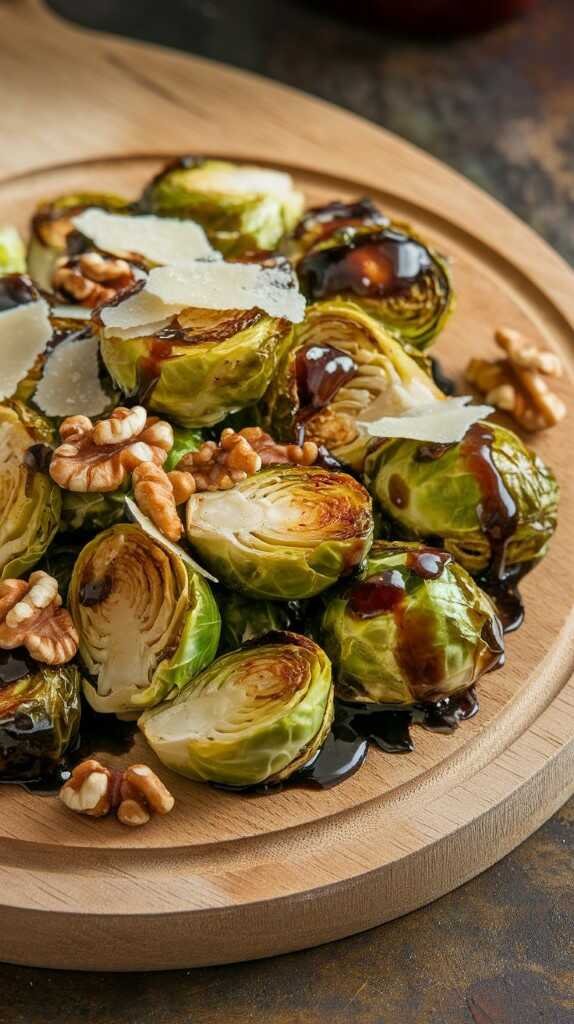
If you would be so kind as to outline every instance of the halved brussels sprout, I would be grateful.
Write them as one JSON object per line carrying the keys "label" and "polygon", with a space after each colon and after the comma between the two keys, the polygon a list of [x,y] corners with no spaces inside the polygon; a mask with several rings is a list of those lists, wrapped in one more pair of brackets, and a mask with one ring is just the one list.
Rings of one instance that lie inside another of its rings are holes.
{"label": "halved brussels sprout", "polygon": [[138,722],[153,750],[166,766],[192,779],[240,787],[282,781],[313,759],[327,737],[333,716],[333,694],[330,660],[313,641],[293,633],[278,633],[272,642],[250,645],[219,658],[178,695],[172,703],[146,712]]}
{"label": "halved brussels sprout", "polygon": [[212,245],[228,256],[238,256],[250,251],[270,251],[276,249],[283,236],[291,230],[303,210],[303,197],[295,188],[288,174],[256,167],[197,157],[183,157],[167,165],[145,189],[141,203],[142,209],[160,215],[191,219],[202,225]]}
{"label": "halved brussels sprout", "polygon": [[322,206],[307,209],[297,224],[288,243],[289,254],[295,263],[313,248],[336,234],[340,242],[354,237],[358,234],[370,232],[374,229],[390,227],[390,218],[379,210],[375,203],[368,196],[347,202],[337,200]]}
{"label": "halved brussels sprout", "polygon": [[94,538],[82,551],[75,564],[69,591],[69,608],[80,635],[80,655],[92,681],[84,686],[84,694],[94,710],[101,712],[130,712],[159,703],[185,684],[214,658],[219,641],[220,616],[208,584],[171,550],[159,547],[137,525],[117,525]]}
{"label": "halved brussels sprout", "polygon": [[296,440],[299,427],[304,426],[305,437],[327,447],[340,461],[360,470],[372,439],[363,424],[387,416],[394,416],[419,405],[427,405],[443,396],[430,377],[379,322],[353,302],[341,299],[312,304],[307,310],[304,322],[293,330],[293,344],[284,356],[260,406],[262,420],[269,430],[281,440]]}
{"label": "halved brussels sprout", "polygon": [[422,349],[428,346],[442,327],[452,307],[453,299],[449,270],[446,261],[416,236],[408,226],[400,224],[376,225],[372,203],[362,212],[360,203],[348,206],[349,217],[332,215],[335,204],[325,207],[322,218],[320,208],[305,216],[295,234],[295,254],[300,256],[297,269],[302,289],[310,301],[340,297],[351,298],[375,317],[403,342]]}
{"label": "halved brussels sprout", "polygon": [[45,291],[52,291],[52,274],[57,259],[66,253],[68,237],[73,230],[72,218],[88,208],[95,207],[116,213],[129,212],[130,206],[124,199],[115,195],[90,192],[82,192],[75,194],[66,194],[39,204],[31,220],[31,230],[27,256],[28,271],[35,282]]}
{"label": "halved brussels sprout", "polygon": [[201,559],[226,586],[256,597],[287,600],[302,599],[315,595],[360,564],[369,549],[374,529],[370,502],[366,490],[350,476],[313,467],[277,466],[251,476],[228,491],[196,493],[189,500],[187,508],[187,534]]}
{"label": "halved brussels sprout", "polygon": [[240,593],[225,592],[217,595],[218,604],[222,620],[222,628],[220,650],[225,651],[235,650],[243,644],[260,638],[273,631],[295,630],[301,617],[302,608],[299,602],[285,602],[249,599]]}
{"label": "halved brussels sprout", "polygon": [[367,458],[365,467],[367,486],[403,536],[435,542],[437,538],[472,575],[499,579],[512,570],[525,570],[544,555],[556,525],[558,487],[552,471],[510,431],[493,423],[480,421],[470,428],[462,441],[456,444],[442,445],[409,440],[387,440]]}
{"label": "halved brussels sprout", "polygon": [[416,544],[375,542],[360,580],[334,594],[326,595],[320,635],[321,641],[334,666],[336,692],[345,700],[402,705],[439,700],[468,689],[482,674],[500,665],[504,650],[502,628],[490,601],[464,569],[446,552]]}
{"label": "halved brussels sprout", "polygon": [[31,779],[45,775],[61,758],[76,736],[80,721],[80,673],[74,665],[66,665],[54,668],[41,665],[30,659],[22,649],[0,652],[0,778]]}
{"label": "halved brussels sprout", "polygon": [[101,355],[112,378],[125,393],[137,396],[151,411],[169,416],[184,427],[195,428],[214,425],[231,413],[256,402],[265,392],[290,332],[286,321],[273,318],[256,309],[246,311],[236,310],[186,309],[175,318],[172,326],[153,335],[128,339],[112,335],[109,329],[101,334]]}
{"label": "halved brussels sprout", "polygon": [[26,258],[24,245],[20,235],[15,227],[8,225],[0,225],[0,275],[7,274],[24,274],[26,271]]}
{"label": "halved brussels sprout", "polygon": [[19,577],[28,572],[43,556],[58,529],[61,511],[61,498],[59,488],[50,478],[46,459],[51,450],[48,446],[53,437],[47,421],[19,402],[11,401],[0,406],[0,506],[2,510],[0,521],[0,579]]}

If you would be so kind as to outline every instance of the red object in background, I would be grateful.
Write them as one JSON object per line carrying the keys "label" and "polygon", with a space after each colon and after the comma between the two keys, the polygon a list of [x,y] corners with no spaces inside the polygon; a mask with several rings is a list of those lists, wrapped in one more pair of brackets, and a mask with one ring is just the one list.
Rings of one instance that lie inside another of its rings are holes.
{"label": "red object in background", "polygon": [[[538,0],[360,0],[359,5],[369,15],[380,23],[394,27],[437,34],[453,32],[482,31],[531,9]],[[340,0],[339,7],[347,12],[352,4]]]}

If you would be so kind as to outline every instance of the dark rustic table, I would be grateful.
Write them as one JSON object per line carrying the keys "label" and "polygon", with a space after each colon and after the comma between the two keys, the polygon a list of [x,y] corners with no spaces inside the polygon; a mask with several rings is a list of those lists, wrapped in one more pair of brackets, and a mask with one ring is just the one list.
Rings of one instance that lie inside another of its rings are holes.
{"label": "dark rustic table", "polygon": [[[215,1024],[288,1024],[496,1024],[571,1024],[574,1020],[574,802],[570,803],[526,843],[488,872],[430,906],[368,933],[307,952],[250,964],[155,975],[84,975],[0,966],[0,1024]],[[574,260],[574,79],[573,75],[574,5],[571,0],[545,0],[531,15],[482,36],[447,41],[402,39],[357,23],[351,13],[347,19],[327,13],[334,4],[267,0],[140,0],[137,4],[103,0],[51,0],[54,9],[89,26],[174,46],[262,73],[321,96],[374,120],[436,155],[491,192],[540,232],[568,259]],[[40,39],[32,59],[42,60]]]}

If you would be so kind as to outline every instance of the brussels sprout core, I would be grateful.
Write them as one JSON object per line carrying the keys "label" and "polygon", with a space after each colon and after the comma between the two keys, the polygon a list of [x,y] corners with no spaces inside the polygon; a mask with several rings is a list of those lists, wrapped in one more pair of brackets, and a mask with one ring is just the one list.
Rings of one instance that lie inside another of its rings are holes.
{"label": "brussels sprout core", "polygon": [[334,714],[330,663],[323,651],[309,639],[290,633],[278,633],[272,642],[265,641],[221,657],[184,689],[174,702],[145,713],[139,723],[149,743],[163,763],[190,778],[241,787],[284,780],[314,757],[326,737]]}
{"label": "brussels sprout core", "polygon": [[187,511],[188,536],[201,558],[222,582],[249,595],[288,600],[309,597],[320,592],[360,563],[369,549],[373,526],[370,506],[365,490],[350,476],[314,468],[279,466],[259,473],[239,483],[231,491],[193,494],[189,501]]}
{"label": "brussels sprout core", "polygon": [[80,653],[94,684],[85,686],[85,696],[97,712],[124,712],[155,704],[186,683],[214,657],[219,639],[220,623],[219,614],[208,585],[171,551],[158,546],[137,526],[119,525],[101,534],[84,548],[75,565],[69,592],[70,610],[80,634]]}
{"label": "brussels sprout core", "polygon": [[490,601],[469,576],[446,552],[415,544],[378,542],[373,546],[360,581],[336,595],[325,598],[326,606],[322,621],[321,640],[334,665],[337,693],[348,700],[402,705],[439,700],[467,689],[484,673],[500,665],[503,655],[502,628]]}

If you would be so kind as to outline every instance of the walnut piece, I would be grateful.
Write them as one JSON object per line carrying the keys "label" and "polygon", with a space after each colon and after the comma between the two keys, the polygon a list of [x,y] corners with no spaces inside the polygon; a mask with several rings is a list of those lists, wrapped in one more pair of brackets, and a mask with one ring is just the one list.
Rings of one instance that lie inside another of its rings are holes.
{"label": "walnut piece", "polygon": [[312,465],[318,457],[318,446],[312,442],[307,442],[302,446],[291,444],[282,445],[275,442],[271,436],[258,427],[248,427],[236,432],[229,427],[222,431],[218,445],[212,441],[205,442],[198,451],[185,454],[178,464],[178,469],[188,471],[193,477],[196,491],[214,491],[231,489],[237,483],[258,472],[262,467],[276,464]]}
{"label": "walnut piece", "polygon": [[178,471],[166,473],[163,468],[152,463],[141,463],[133,472],[132,480],[136,504],[167,538],[177,543],[183,532],[183,525],[177,512],[177,505],[187,500],[195,489],[194,477],[189,473]]}
{"label": "walnut piece", "polygon": [[70,778],[60,790],[59,797],[70,810],[93,817],[102,817],[115,809],[120,823],[133,827],[145,824],[150,820],[152,813],[162,816],[170,812],[175,802],[171,793],[149,766],[142,764],[131,765],[124,770],[111,771],[92,758],[81,763],[74,769]]}
{"label": "walnut piece", "polygon": [[120,293],[133,286],[136,280],[133,269],[126,260],[110,256],[103,256],[96,252],[87,252],[77,256],[62,256],[56,262],[52,276],[52,287],[67,299],[90,308],[110,302]]}
{"label": "walnut piece", "polygon": [[62,607],[62,600],[59,594],[57,580],[39,569],[31,574],[28,581],[8,579],[0,582],[0,649],[11,650],[23,645],[34,659],[41,663],[53,666],[66,664],[77,654],[79,637],[68,611]]}
{"label": "walnut piece", "polygon": [[466,369],[466,379],[484,395],[487,402],[499,409],[508,412],[523,429],[530,431],[542,430],[553,426],[562,420],[566,414],[566,407],[562,399],[551,390],[545,377],[561,377],[563,370],[561,361],[555,353],[540,350],[519,332],[511,328],[500,328],[495,333],[495,340],[505,353],[505,358],[493,361],[472,358]]}
{"label": "walnut piece", "polygon": [[168,423],[156,417],[149,417],[143,406],[135,406],[131,409],[119,407],[107,418],[99,421],[94,425],[87,416],[72,416],[64,420],[59,428],[63,443],[55,449],[50,466],[50,475],[61,488],[76,492],[113,492],[123,485],[128,475],[141,463],[152,463],[161,467],[172,447],[174,440],[173,429]]}

